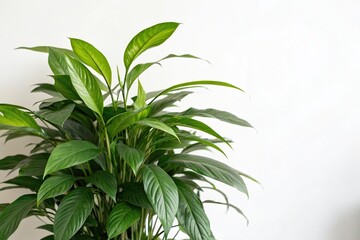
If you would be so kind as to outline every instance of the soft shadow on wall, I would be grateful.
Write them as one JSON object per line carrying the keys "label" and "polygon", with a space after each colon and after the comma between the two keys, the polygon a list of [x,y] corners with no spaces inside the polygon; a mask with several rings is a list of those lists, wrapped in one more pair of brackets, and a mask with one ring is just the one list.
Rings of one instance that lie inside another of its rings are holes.
{"label": "soft shadow on wall", "polygon": [[341,216],[338,218],[334,220],[334,224],[332,225],[326,240],[360,240],[360,205],[359,207],[355,209],[351,209],[346,212]]}

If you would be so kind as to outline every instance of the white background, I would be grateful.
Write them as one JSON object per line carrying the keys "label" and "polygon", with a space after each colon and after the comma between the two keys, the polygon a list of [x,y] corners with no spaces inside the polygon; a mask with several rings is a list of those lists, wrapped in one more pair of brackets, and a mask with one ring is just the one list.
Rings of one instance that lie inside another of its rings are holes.
{"label": "white background", "polygon": [[[131,37],[139,31],[158,22],[175,21],[183,23],[170,40],[161,47],[149,51],[137,61],[155,60],[169,53],[191,53],[210,60],[212,65],[192,60],[170,60],[161,67],[154,67],[140,79],[147,91],[163,88],[182,81],[213,79],[227,81],[243,88],[248,94],[242,94],[233,90],[214,88],[200,91],[183,104],[201,108],[212,107],[231,111],[248,120],[255,126],[256,130],[252,130],[211,122],[213,127],[235,141],[233,150],[227,149],[229,159],[225,161],[260,180],[262,187],[249,182],[250,199],[226,187],[232,201],[240,206],[251,221],[248,227],[242,217],[231,211],[227,215],[221,206],[207,206],[214,233],[219,240],[360,240],[360,114],[359,110],[360,102],[360,2],[353,0],[238,0],[234,1],[186,0],[168,1],[162,0],[125,1],[65,0],[61,1],[35,0],[30,1],[0,0],[0,102],[19,104],[29,107],[43,96],[28,93],[32,85],[41,82],[50,82],[46,56],[38,53],[12,49],[21,46],[51,45],[69,47],[68,37],[82,38],[92,43],[108,57],[112,66],[121,65],[123,51]],[[35,219],[26,219],[11,239],[37,240],[48,233],[33,229],[41,223]],[[23,152],[26,139],[0,146],[0,156]],[[19,192],[0,192],[0,203],[14,200],[20,193]],[[1,173],[1,179],[5,179],[5,173]]]}

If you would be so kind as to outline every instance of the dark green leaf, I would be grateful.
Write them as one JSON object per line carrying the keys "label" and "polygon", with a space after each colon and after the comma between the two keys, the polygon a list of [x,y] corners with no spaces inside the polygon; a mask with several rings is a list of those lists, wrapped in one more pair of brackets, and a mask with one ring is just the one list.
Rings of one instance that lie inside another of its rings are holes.
{"label": "dark green leaf", "polygon": [[45,153],[38,153],[40,154],[35,154],[28,157],[19,163],[16,167],[16,168],[20,168],[19,173],[20,176],[42,176],[49,157],[49,154]]}
{"label": "dark green leaf", "polygon": [[19,155],[8,156],[0,160],[0,170],[9,170],[15,168],[18,164],[18,163],[27,158],[27,156],[19,154]]}
{"label": "dark green leaf", "polygon": [[173,93],[175,94],[170,94],[164,98],[151,103],[150,107],[150,111],[149,116],[153,116],[155,115],[164,109],[168,107],[172,107],[175,102],[179,101],[188,95],[192,93],[193,92],[187,91],[181,91],[183,92]]}
{"label": "dark green leaf", "polygon": [[80,97],[87,106],[92,110],[102,116],[103,108],[103,99],[101,93],[101,91],[96,79],[92,73],[82,64],[78,61],[74,59],[70,58],[66,56],[65,58],[68,65],[69,74],[71,79],[72,84]]}
{"label": "dark green leaf", "polygon": [[148,62],[150,63],[145,63],[136,65],[129,73],[126,77],[126,79],[125,81],[127,85],[127,89],[129,90],[136,79],[146,70],[150,67],[155,64],[160,64],[156,62]]}
{"label": "dark green leaf", "polygon": [[76,180],[76,178],[70,175],[59,175],[57,176],[52,176],[46,179],[41,186],[38,192],[37,197],[37,205],[38,205],[43,201],[49,198],[55,197],[57,196],[65,193],[72,187]]}
{"label": "dark green leaf", "polygon": [[93,199],[93,194],[89,188],[77,188],[69,193],[61,202],[55,216],[54,225],[54,240],[61,240],[70,239],[83,225],[90,214],[92,210],[94,204]]}
{"label": "dark green leaf", "polygon": [[56,148],[52,151],[45,169],[44,176],[54,172],[80,164],[84,163],[94,158],[100,154],[100,150],[93,144],[87,141],[73,140],[56,146]]}
{"label": "dark green leaf", "polygon": [[50,109],[45,109],[41,110],[36,113],[38,116],[51,123],[59,126],[63,126],[64,122],[69,118],[73,110],[74,110],[75,104],[67,104],[69,105],[65,105],[63,108],[54,110]]}
{"label": "dark green leaf", "polygon": [[161,45],[164,42],[171,36],[176,29],[180,23],[169,22],[164,23],[160,23],[146,29],[137,34],[130,42],[127,47],[124,54],[124,63],[127,70],[133,61],[142,53],[148,49]]}
{"label": "dark green leaf", "polygon": [[70,77],[67,75],[55,75],[53,76],[52,76],[55,82],[55,84],[54,85],[56,90],[60,93],[66,98],[72,100],[80,100],[80,98],[72,84],[71,81]]}
{"label": "dark green leaf", "polygon": [[139,168],[145,159],[144,158],[144,153],[139,150],[135,148],[131,148],[124,144],[122,143],[120,143],[117,145],[117,149],[120,156],[130,167],[133,171],[136,176],[139,169]]}
{"label": "dark green leaf", "polygon": [[157,129],[164,132],[169,134],[173,136],[180,141],[178,137],[172,128],[167,125],[159,120],[155,119],[148,118],[141,120],[135,123],[137,124],[147,126],[152,128]]}
{"label": "dark green leaf", "polygon": [[42,183],[42,180],[38,179],[28,176],[19,176],[14,178],[13,178],[6,181],[4,183],[8,184],[12,184],[20,187],[27,188],[33,191],[37,191],[40,187]]}
{"label": "dark green leaf", "polygon": [[87,65],[91,67],[97,72],[103,76],[109,86],[111,86],[112,77],[110,65],[109,65],[108,61],[104,55],[97,49],[92,45],[91,44],[79,39],[71,38],[70,39],[72,48],[75,53],[79,58],[83,62]]}
{"label": "dark green leaf", "polygon": [[30,92],[40,92],[45,93],[52,96],[57,97],[61,97],[61,94],[55,89],[54,85],[46,83],[42,83],[40,84],[36,84],[36,87]]}
{"label": "dark green leaf", "polygon": [[142,183],[134,182],[128,182],[121,185],[122,190],[120,196],[121,200],[122,200],[131,204],[139,207],[148,209],[152,209],[151,203],[150,203],[144,190],[144,187]]}
{"label": "dark green leaf", "polygon": [[142,169],[142,173],[144,185],[144,189],[151,204],[155,212],[158,216],[164,228],[165,234],[166,236],[169,231],[173,223],[178,206],[179,198],[177,188],[173,180],[164,170],[159,167],[155,165],[145,165]]}
{"label": "dark green leaf", "polygon": [[53,233],[54,229],[53,231],[53,225],[51,224],[44,224],[46,225],[42,225],[36,228],[39,229],[46,230],[52,233]]}
{"label": "dark green leaf", "polygon": [[25,218],[34,206],[36,202],[36,195],[32,194],[28,195],[24,195],[20,197],[13,202],[9,205],[1,212],[0,219],[0,239],[4,239],[5,240],[9,238],[15,231],[23,218]]}
{"label": "dark green leaf", "polygon": [[85,178],[86,181],[94,185],[99,188],[103,191],[111,198],[116,202],[117,185],[117,181],[115,177],[110,172],[106,171],[98,171]]}
{"label": "dark green leaf", "polygon": [[124,202],[121,202],[114,207],[110,213],[110,214],[108,218],[106,229],[107,229],[108,239],[111,239],[123,233],[137,221],[140,219],[141,215],[141,209],[137,207],[131,205]]}

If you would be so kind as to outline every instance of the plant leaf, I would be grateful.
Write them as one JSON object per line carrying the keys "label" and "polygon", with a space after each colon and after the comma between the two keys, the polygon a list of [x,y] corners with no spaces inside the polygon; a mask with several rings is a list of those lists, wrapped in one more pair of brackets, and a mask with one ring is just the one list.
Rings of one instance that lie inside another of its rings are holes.
{"label": "plant leaf", "polygon": [[1,213],[0,218],[0,239],[8,239],[16,230],[21,221],[26,217],[34,206],[36,201],[36,195],[32,194],[28,194],[30,195],[24,195],[18,198],[4,209]]}
{"label": "plant leaf", "polygon": [[245,127],[253,127],[247,121],[240,118],[233,114],[228,112],[215,109],[200,109],[190,108],[185,111],[181,113],[181,115],[186,116],[191,116],[208,117],[215,118],[224,122],[225,122]]}
{"label": "plant leaf", "polygon": [[136,206],[143,208],[152,209],[151,203],[150,203],[144,190],[144,187],[142,183],[136,182],[128,182],[121,185],[122,190],[120,194],[120,198],[124,201]]}
{"label": "plant leaf", "polygon": [[116,202],[117,185],[117,181],[115,177],[110,172],[106,171],[98,171],[85,178],[86,181],[94,185],[99,188],[103,191]]}
{"label": "plant leaf", "polygon": [[54,75],[52,76],[51,76],[54,80],[55,81],[54,86],[56,90],[60,93],[66,98],[72,100],[80,100],[80,98],[72,84],[71,81],[70,77],[67,75]]}
{"label": "plant leaf", "polygon": [[207,157],[200,156],[196,155],[184,154],[174,154],[176,155],[168,156],[164,157],[161,161],[161,166],[165,168],[170,167],[181,166],[192,170],[198,173],[214,179],[229,185],[248,195],[248,192],[245,184],[243,180],[236,171],[236,170],[225,164]]}
{"label": "plant leaf", "polygon": [[124,56],[124,62],[126,69],[130,69],[129,68],[131,64],[140,54],[149,49],[160,45],[168,39],[173,33],[176,29],[180,23],[170,22],[164,22],[166,23],[161,23],[145,29],[136,35],[129,43],[125,51]]}
{"label": "plant leaf", "polygon": [[134,103],[134,108],[136,109],[140,109],[146,107],[146,94],[139,80],[138,85],[138,92],[136,100]]}
{"label": "plant leaf", "polygon": [[18,49],[29,50],[38,52],[47,53],[51,50],[50,49],[59,51],[60,52],[66,53],[68,55],[72,57],[76,57],[76,55],[71,50],[62,48],[55,47],[49,46],[37,46],[33,47],[19,47],[15,49]]}
{"label": "plant leaf", "polygon": [[177,218],[180,224],[185,230],[191,239],[205,240],[214,239],[210,227],[210,222],[203,208],[203,206],[199,198],[192,190],[189,186],[183,182],[175,179],[179,194],[179,208],[177,214]]}
{"label": "plant leaf", "polygon": [[106,228],[108,236],[108,239],[111,239],[123,233],[141,217],[141,212],[140,208],[136,207],[124,202],[121,202],[114,207],[110,213],[107,223]]}
{"label": "plant leaf", "polygon": [[17,176],[17,177],[10,179],[4,182],[4,183],[8,184],[12,184],[17,186],[30,189],[32,191],[37,191],[40,187],[42,183],[42,180],[28,176]]}
{"label": "plant leaf", "polygon": [[0,170],[9,170],[14,168],[23,160],[27,158],[27,156],[19,154],[20,155],[16,155],[8,156],[0,160]]}
{"label": "plant leaf", "polygon": [[70,50],[65,51],[60,49],[54,48],[49,48],[48,51],[49,53],[48,58],[48,62],[49,66],[54,74],[57,75],[68,75],[68,71],[67,64],[65,60],[65,54],[66,52],[69,56],[69,51],[72,54],[70,56],[74,56],[73,52]]}
{"label": "plant leaf", "polygon": [[172,128],[167,125],[159,120],[158,120],[154,118],[146,118],[137,122],[136,123],[136,124],[141,125],[147,126],[152,128],[160,130],[173,136],[180,141],[180,140]]}
{"label": "plant leaf", "polygon": [[51,123],[62,127],[65,121],[69,118],[75,107],[75,104],[69,104],[59,109],[53,109],[55,110],[49,109],[44,109],[37,112],[36,113],[38,116]]}
{"label": "plant leaf", "polygon": [[111,86],[112,79],[112,75],[110,66],[105,56],[97,49],[94,46],[87,42],[79,39],[71,38],[70,39],[72,48],[74,52],[79,58],[83,62],[87,65],[91,67],[97,72],[103,76],[109,86]]}
{"label": "plant leaf", "polygon": [[59,175],[57,176],[52,176],[46,179],[42,184],[37,194],[37,205],[39,206],[41,202],[49,198],[55,197],[59,195],[63,194],[69,190],[73,185],[77,179],[73,176],[69,175]]}
{"label": "plant leaf", "polygon": [[100,150],[94,144],[87,141],[73,140],[68,142],[57,145],[50,155],[49,159],[44,172],[44,177],[49,174],[54,172],[80,164],[84,163],[94,158],[100,154]]}
{"label": "plant leaf", "polygon": [[90,189],[82,187],[74,190],[69,193],[61,202],[57,211],[55,215],[54,226],[54,240],[61,240],[70,239],[83,225],[90,214],[92,210],[94,202],[93,201],[93,195]]}
{"label": "plant leaf", "polygon": [[183,91],[181,92],[180,92],[172,94],[168,94],[168,96],[164,97],[164,98],[151,103],[150,107],[150,111],[149,116],[153,116],[155,115],[164,109],[168,107],[172,107],[175,102],[179,101],[188,95],[192,93],[191,91]]}
{"label": "plant leaf", "polygon": [[15,168],[15,169],[20,168],[19,171],[19,176],[42,176],[49,157],[49,154],[45,153],[38,153],[40,154],[35,154],[28,157],[19,163]]}
{"label": "plant leaf", "polygon": [[117,148],[118,152],[122,159],[126,160],[125,161],[130,167],[133,171],[135,175],[137,175],[139,168],[144,161],[145,156],[144,153],[139,150],[135,148],[131,148],[126,145],[122,143],[117,144]]}
{"label": "plant leaf", "polygon": [[189,54],[183,54],[179,55],[175,54],[170,54],[165,57],[159,60],[159,62],[165,60],[165,59],[176,58],[185,58],[196,59],[205,61],[209,63],[210,63],[210,62],[206,60],[196,56]]}
{"label": "plant leaf", "polygon": [[203,203],[207,203],[214,204],[224,205],[228,208],[230,207],[232,208],[245,218],[247,222],[247,226],[249,223],[249,221],[245,214],[237,207],[234,205],[229,203],[225,203],[211,200],[207,200],[203,201]]}
{"label": "plant leaf", "polygon": [[129,73],[126,77],[125,81],[127,85],[127,89],[129,90],[136,79],[146,70],[153,65],[156,64],[160,65],[159,63],[155,62],[151,62],[147,63],[137,64]]}
{"label": "plant leaf", "polygon": [[72,84],[80,97],[89,108],[95,112],[102,116],[103,108],[103,100],[100,88],[93,74],[82,64],[78,61],[67,56],[65,56],[66,61],[68,65],[69,74],[71,79]]}
{"label": "plant leaf", "polygon": [[178,206],[179,198],[177,188],[173,180],[164,170],[159,167],[155,165],[145,165],[142,169],[142,173],[144,185],[144,189],[149,200],[155,212],[158,216],[164,228],[165,234],[166,236],[169,231],[173,223]]}

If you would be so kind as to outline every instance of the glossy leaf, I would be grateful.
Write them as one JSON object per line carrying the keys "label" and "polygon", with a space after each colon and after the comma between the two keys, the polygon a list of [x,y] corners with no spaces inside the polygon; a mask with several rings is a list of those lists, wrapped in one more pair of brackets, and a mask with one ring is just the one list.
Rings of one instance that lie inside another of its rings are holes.
{"label": "glossy leaf", "polygon": [[193,92],[187,91],[184,91],[180,92],[172,94],[168,94],[168,96],[164,97],[164,98],[151,103],[150,107],[150,111],[149,116],[153,116],[155,115],[164,109],[168,107],[172,107],[174,103],[181,100],[185,97],[192,93]]}
{"label": "glossy leaf", "polygon": [[45,153],[38,153],[40,154],[35,154],[28,157],[19,163],[16,167],[16,168],[20,168],[19,171],[19,176],[42,176],[44,172],[44,170],[48,160],[49,154]]}
{"label": "glossy leaf", "polygon": [[42,183],[42,180],[28,176],[18,176],[4,182],[4,183],[9,184],[15,185],[23,188],[27,188],[31,190],[32,191],[38,191]]}
{"label": "glossy leaf", "polygon": [[184,229],[191,239],[203,240],[207,240],[214,239],[210,227],[210,223],[208,218],[205,212],[202,204],[199,198],[192,190],[192,189],[183,182],[179,180],[175,180],[178,189],[179,195],[179,208],[177,214],[177,218],[180,224]]}
{"label": "glossy leaf", "polygon": [[124,202],[122,202],[118,204],[111,210],[107,223],[106,228],[108,236],[108,239],[111,239],[123,233],[137,221],[140,219],[141,215],[141,209],[137,207],[131,205]]}
{"label": "glossy leaf", "polygon": [[66,51],[59,49],[53,48],[49,48],[48,51],[49,53],[48,58],[48,62],[49,66],[54,74],[57,75],[68,75],[68,71],[67,64],[65,58],[65,54],[66,52],[69,56],[69,52],[71,52],[71,55],[75,55],[70,50]]}
{"label": "glossy leaf", "polygon": [[149,49],[160,45],[168,39],[173,33],[176,29],[180,23],[168,22],[164,22],[166,23],[161,23],[145,29],[136,35],[129,43],[125,51],[124,56],[124,62],[126,69],[130,69],[129,68],[131,64],[140,54]]}
{"label": "glossy leaf", "polygon": [[147,118],[140,121],[136,122],[136,124],[141,125],[147,126],[164,132],[169,134],[173,136],[180,141],[180,140],[172,128],[167,125],[159,120],[158,120],[154,118]]}
{"label": "glossy leaf", "polygon": [[9,170],[15,168],[19,163],[21,161],[27,158],[27,157],[28,156],[19,154],[20,155],[14,155],[5,157],[0,160],[0,170]]}
{"label": "glossy leaf", "polygon": [[51,123],[59,126],[63,126],[64,122],[69,118],[74,109],[75,105],[76,104],[70,104],[66,105],[60,109],[54,109],[56,110],[49,109],[45,109],[41,110],[36,113],[38,116]]}
{"label": "glossy leaf", "polygon": [[66,56],[65,58],[68,65],[69,74],[71,79],[72,84],[80,97],[87,106],[92,110],[102,116],[103,108],[103,100],[100,88],[93,74],[82,64],[78,61],[74,59],[70,58]]}
{"label": "glossy leaf", "polygon": [[24,195],[20,197],[13,202],[9,205],[1,212],[0,219],[0,239],[4,239],[5,240],[9,238],[15,231],[20,223],[22,219],[26,217],[34,206],[36,202],[36,195],[32,194],[28,195]]}
{"label": "glossy leaf", "polygon": [[87,65],[94,69],[97,72],[103,76],[109,86],[111,86],[112,79],[112,75],[110,66],[105,56],[97,49],[94,46],[87,42],[79,39],[71,38],[70,39],[72,48],[74,52],[79,58],[83,62]]}
{"label": "glossy leaf", "polygon": [[57,211],[55,215],[54,226],[54,240],[61,240],[70,239],[83,225],[87,218],[90,214],[92,210],[94,202],[93,201],[93,195],[90,189],[81,187],[83,188],[78,188],[70,192],[61,202]]}
{"label": "glossy leaf", "polygon": [[41,133],[41,128],[29,114],[25,112],[20,110],[15,106],[4,104],[0,104],[0,126],[2,125],[6,126],[15,127],[27,127],[33,129],[37,132]]}
{"label": "glossy leaf", "polygon": [[56,90],[60,93],[66,98],[72,100],[80,100],[80,98],[72,84],[71,81],[70,77],[67,75],[56,75],[52,76],[55,82],[54,86]]}
{"label": "glossy leaf", "polygon": [[121,185],[122,190],[120,196],[121,200],[122,200],[131,204],[139,207],[148,209],[152,209],[151,203],[150,203],[144,190],[144,187],[142,183],[134,182],[128,182]]}
{"label": "glossy leaf", "polygon": [[155,212],[158,216],[164,228],[165,234],[166,236],[169,231],[173,223],[178,207],[179,198],[177,188],[174,182],[168,174],[161,168],[155,165],[145,165],[142,169],[142,174],[144,185],[144,189],[149,200]]}
{"label": "glossy leaf", "polygon": [[117,181],[115,177],[110,172],[106,171],[98,171],[85,178],[86,181],[94,185],[99,188],[103,191],[116,202],[117,185]]}
{"label": "glossy leaf", "polygon": [[161,162],[161,166],[166,167],[182,166],[183,167],[188,168],[198,173],[222,182],[231,186],[248,195],[248,192],[246,186],[243,180],[236,171],[236,170],[230,167],[225,164],[207,157],[200,156],[187,154],[176,154],[165,158]]}
{"label": "glossy leaf", "polygon": [[117,149],[120,156],[130,167],[136,176],[139,169],[139,168],[144,161],[145,156],[144,153],[139,150],[135,148],[131,148],[126,145],[122,143],[120,143],[117,145]]}
{"label": "glossy leaf", "polygon": [[155,64],[160,64],[156,62],[148,62],[150,63],[145,63],[136,65],[128,74],[125,81],[127,85],[127,89],[129,90],[136,79],[138,79],[141,74],[150,67]]}
{"label": "glossy leaf", "polygon": [[146,94],[139,80],[138,85],[138,92],[136,100],[134,103],[134,108],[136,109],[140,109],[145,107],[146,105]]}
{"label": "glossy leaf", "polygon": [[77,179],[73,176],[69,175],[60,175],[56,176],[52,176],[46,179],[42,184],[37,194],[37,205],[38,205],[43,201],[49,198],[55,197],[62,194],[66,193],[72,187],[76,180]]}
{"label": "glossy leaf", "polygon": [[57,147],[52,151],[47,164],[45,170],[44,176],[57,171],[87,162],[100,154],[100,150],[93,144],[87,141],[75,140],[74,140],[55,146]]}

